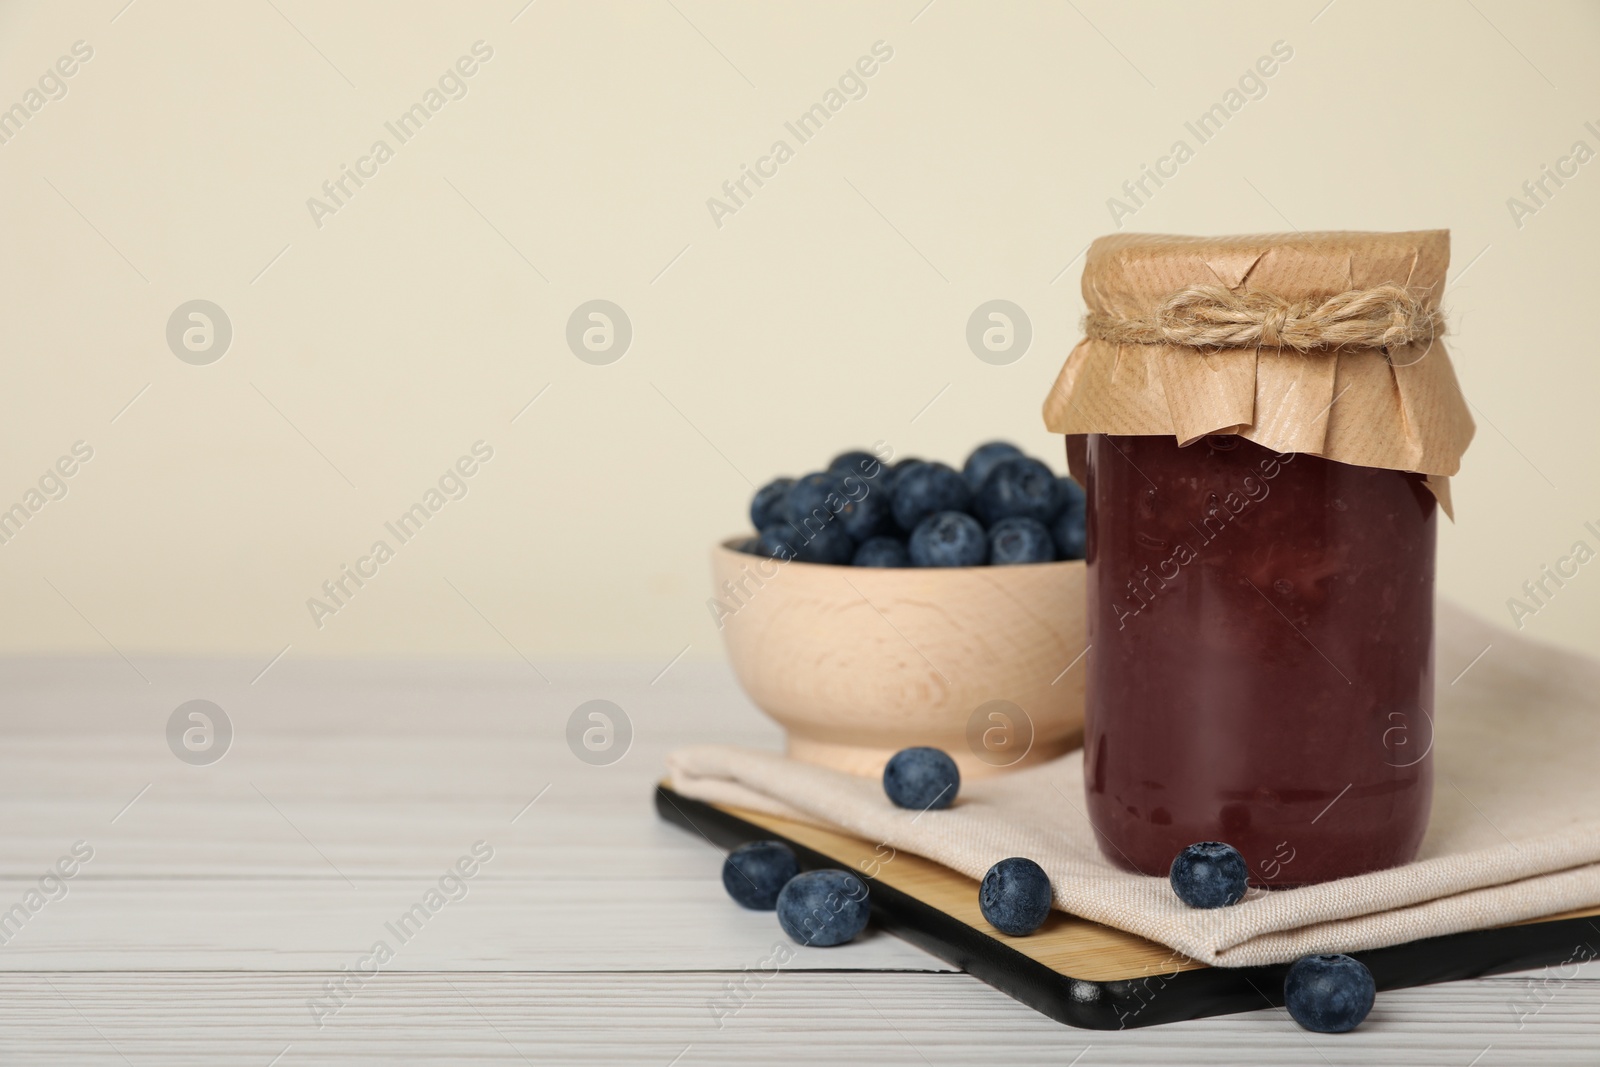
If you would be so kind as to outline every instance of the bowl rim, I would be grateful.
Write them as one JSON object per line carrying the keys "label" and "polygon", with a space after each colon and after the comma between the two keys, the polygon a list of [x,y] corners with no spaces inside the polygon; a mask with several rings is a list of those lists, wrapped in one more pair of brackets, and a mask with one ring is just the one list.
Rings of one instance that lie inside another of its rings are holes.
{"label": "bowl rim", "polygon": [[[798,565],[803,568],[821,570],[844,570],[869,573],[901,573],[910,572],[918,574],[988,572],[999,570],[1015,574],[1029,568],[1041,568],[1085,566],[1086,559],[1073,560],[1056,560],[1040,563],[1010,564],[997,565],[989,564],[961,567],[868,567],[856,568],[849,564],[828,564],[807,562],[798,560],[778,561],[785,567]],[[756,535],[749,533],[726,538],[716,543],[713,550],[758,560],[773,559],[773,557],[760,556],[742,552],[734,545]]]}

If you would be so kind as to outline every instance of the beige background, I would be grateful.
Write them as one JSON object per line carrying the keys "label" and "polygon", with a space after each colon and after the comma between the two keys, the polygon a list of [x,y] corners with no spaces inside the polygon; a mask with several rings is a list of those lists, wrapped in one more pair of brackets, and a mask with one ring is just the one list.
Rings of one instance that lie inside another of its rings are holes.
{"label": "beige background", "polygon": [[[742,528],[751,483],[820,466],[839,448],[883,439],[899,452],[957,460],[978,440],[1006,435],[1064,466],[1037,413],[1081,315],[1077,255],[1112,226],[1108,203],[1281,39],[1294,57],[1123,226],[1197,233],[1326,228],[1452,228],[1451,347],[1480,428],[1455,489],[1459,524],[1442,532],[1441,588],[1494,621],[1509,622],[1506,600],[1600,521],[1593,248],[1600,220],[1600,161],[1588,163],[1519,227],[1506,201],[1600,126],[1600,12],[1591,4],[1293,2],[1257,5],[897,3],[378,4],[110,1],[0,6],[0,107],[10,107],[80,39],[94,54],[0,151],[0,506],[10,506],[78,439],[95,454],[0,553],[0,653],[275,656],[428,655],[710,659],[722,654],[705,606],[708,545]],[[479,439],[495,454],[448,505],[320,630],[305,605]],[[735,215],[715,226],[705,201],[751,163],[880,39],[894,58]],[[305,202],[376,139],[479,39],[494,57],[334,215],[314,224]],[[1600,631],[1600,562],[1594,562],[1527,623],[1526,633],[1593,651]],[[563,341],[572,309],[597,296],[622,305],[635,328],[630,350],[609,367],[581,363]],[[199,297],[225,308],[235,337],[220,362],[192,367],[168,351],[164,326],[178,304]],[[997,296],[1027,309],[1033,347],[1008,367],[980,363],[964,341],[971,310]]]}

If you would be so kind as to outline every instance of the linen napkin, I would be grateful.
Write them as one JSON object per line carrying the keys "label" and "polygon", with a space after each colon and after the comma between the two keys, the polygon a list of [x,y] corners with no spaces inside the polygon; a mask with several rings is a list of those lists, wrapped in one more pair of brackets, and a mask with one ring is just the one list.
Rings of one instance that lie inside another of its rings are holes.
{"label": "linen napkin", "polygon": [[977,880],[1002,857],[1027,855],[1050,876],[1057,909],[1140,935],[1214,966],[1247,966],[1287,962],[1309,953],[1354,951],[1512,923],[1600,904],[1600,662],[1498,629],[1450,605],[1440,604],[1437,633],[1438,679],[1434,729],[1436,780],[1431,822],[1417,859],[1409,865],[1292,890],[1253,890],[1233,908],[1193,910],[1178,901],[1165,880],[1127,873],[1101,857],[1084,812],[1081,750],[1028,770],[963,783],[956,806],[923,815],[895,808],[878,782],[791,760],[779,754],[724,746],[696,746],[668,756],[671,785],[684,796],[812,822],[937,861]]}

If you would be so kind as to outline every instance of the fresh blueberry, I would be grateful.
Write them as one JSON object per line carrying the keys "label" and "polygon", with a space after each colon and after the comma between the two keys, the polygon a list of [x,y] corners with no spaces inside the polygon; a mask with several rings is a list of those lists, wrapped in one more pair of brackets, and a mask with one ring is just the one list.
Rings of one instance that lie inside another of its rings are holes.
{"label": "fresh blueberry", "polygon": [[832,472],[816,472],[800,478],[791,488],[785,502],[784,518],[798,529],[805,531],[808,520],[814,527],[825,522],[846,503],[845,488],[842,477]]}
{"label": "fresh blueberry", "polygon": [[1056,480],[1057,484],[1056,501],[1056,516],[1065,511],[1077,510],[1081,514],[1085,509],[1086,497],[1083,489],[1071,476],[1058,476]]}
{"label": "fresh blueberry", "polygon": [[920,811],[948,808],[954,801],[960,787],[960,772],[954,760],[940,749],[929,747],[914,747],[898,751],[886,764],[882,779],[886,795],[898,807]]}
{"label": "fresh blueberry", "polygon": [[1080,560],[1086,557],[1086,526],[1084,514],[1080,511],[1075,512],[1069,509],[1062,512],[1051,524],[1051,535],[1055,545],[1057,557],[1064,560]]}
{"label": "fresh blueberry", "polygon": [[862,880],[847,872],[835,870],[818,870],[797,875],[786,884],[778,895],[776,906],[778,920],[785,933],[799,944],[818,947],[836,946],[854,939],[866,927],[870,912],[868,888]]}
{"label": "fresh blueberry", "polygon": [[901,461],[891,466],[887,479],[887,486],[892,496],[898,493],[902,478],[913,469],[926,465],[926,461],[914,458]]}
{"label": "fresh blueberry", "polygon": [[1243,897],[1247,887],[1248,869],[1240,853],[1229,844],[1218,842],[1203,842],[1189,845],[1180,852],[1171,865],[1169,879],[1175,894],[1189,907],[1209,909],[1233,905]]}
{"label": "fresh blueberry", "polygon": [[1060,509],[1051,524],[1051,532],[1059,558],[1066,560],[1084,559],[1086,554],[1086,504],[1084,490],[1072,478],[1058,478],[1058,495]]}
{"label": "fresh blueberry", "polygon": [[1351,956],[1341,955],[1305,955],[1288,969],[1284,985],[1285,1002],[1290,1014],[1302,1028],[1321,1033],[1343,1033],[1354,1029],[1366,1018],[1375,1001],[1375,981],[1367,967]]}
{"label": "fresh blueberry", "polygon": [[849,473],[860,473],[863,463],[876,463],[876,457],[864,450],[849,450],[836,456],[828,463],[827,470],[833,472],[842,474]]}
{"label": "fresh blueberry", "polygon": [[813,521],[800,531],[793,541],[797,559],[802,562],[824,564],[846,565],[850,563],[855,551],[855,543],[837,517],[830,517],[827,521],[819,524]]}
{"label": "fresh blueberry", "polygon": [[854,566],[895,568],[909,566],[909,557],[906,543],[894,537],[881,536],[871,538],[860,545],[851,561]]}
{"label": "fresh blueberry", "polygon": [[858,545],[882,533],[892,532],[893,524],[888,495],[873,488],[869,484],[856,481],[852,478],[846,479],[849,484],[847,490],[856,499],[848,499],[838,513],[839,522]]}
{"label": "fresh blueberry", "polygon": [[989,544],[982,525],[969,515],[955,511],[942,511],[925,518],[915,529],[909,541],[909,554],[912,565],[920,567],[961,567],[982,565],[988,560]]}
{"label": "fresh blueberry", "polygon": [[979,898],[981,912],[988,922],[1003,933],[1014,936],[1026,936],[1037,930],[1048,916],[1051,907],[1052,893],[1048,876],[1035,861],[1020,856],[1000,860],[988,870],[981,883]]}
{"label": "fresh blueberry", "polygon": [[916,457],[906,457],[889,464],[889,470],[891,483],[890,488],[894,488],[894,480],[897,479],[900,473],[911,466],[926,462]]}
{"label": "fresh blueberry", "polygon": [[756,492],[750,506],[750,515],[754,528],[759,531],[785,519],[785,502],[794,482],[793,478],[780,477],[769,482]]}
{"label": "fresh blueberry", "polygon": [[1057,478],[1043,462],[1027,457],[1003,459],[994,465],[974,497],[973,510],[989,527],[1009,517],[1026,517],[1047,523],[1057,511]]}
{"label": "fresh blueberry", "polygon": [[851,450],[837,456],[829,463],[828,471],[843,476],[853,475],[875,485],[881,477],[888,473],[888,469],[872,453],[860,450]]}
{"label": "fresh blueberry", "polygon": [[897,477],[893,492],[893,512],[895,521],[903,531],[912,532],[925,517],[940,511],[967,511],[973,494],[960,474],[942,463],[920,463],[904,469]]}
{"label": "fresh blueberry", "polygon": [[761,529],[756,541],[755,553],[787,562],[797,557],[795,543],[798,539],[795,529],[786,522],[776,522]]}
{"label": "fresh blueberry", "polygon": [[[853,501],[871,495],[877,498],[877,505],[887,517],[889,513],[891,495],[890,490],[892,475],[889,468],[876,459],[865,453],[846,453],[860,458],[855,461],[855,469],[847,470],[831,469],[830,473],[836,474],[841,480],[846,501]],[[838,463],[845,457],[837,457],[834,462]]]}
{"label": "fresh blueberry", "polygon": [[793,851],[785,844],[775,841],[759,841],[743,845],[728,854],[722,869],[722,881],[729,895],[743,907],[755,910],[774,910],[782,887],[799,873],[798,861]]}
{"label": "fresh blueberry", "polygon": [[1051,562],[1056,558],[1056,549],[1049,529],[1043,524],[1031,518],[1013,517],[999,521],[989,532],[990,562],[997,565]]}
{"label": "fresh blueberry", "polygon": [[994,466],[1005,459],[1024,457],[1024,453],[1014,445],[1001,441],[994,441],[978,446],[969,456],[963,468],[963,475],[974,492],[978,490]]}

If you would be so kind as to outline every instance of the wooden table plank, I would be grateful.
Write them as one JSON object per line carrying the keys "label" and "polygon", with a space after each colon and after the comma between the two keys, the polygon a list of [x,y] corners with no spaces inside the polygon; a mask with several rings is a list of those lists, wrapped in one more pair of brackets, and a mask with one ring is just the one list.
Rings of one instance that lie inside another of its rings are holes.
{"label": "wooden table plank", "polygon": [[1418,1067],[1593,1065],[1600,1017],[1600,982],[1570,983],[1553,991],[1541,1013],[1520,1019],[1513,1007],[1525,992],[1517,981],[1501,979],[1397,991],[1384,996],[1363,1029],[1348,1035],[1313,1035],[1299,1030],[1281,1009],[1127,1032],[1082,1032],[1055,1024],[967,976],[780,972],[740,1002],[729,1000],[727,974],[383,974],[367,983],[318,1029],[306,1002],[323,992],[326,974],[0,974],[0,1061],[12,1064],[267,1064],[282,1052],[276,1067],[365,1063],[705,1065],[869,1063],[882,1067],[952,1064],[1061,1065],[1303,1063],[1354,1065],[1401,1063]]}
{"label": "wooden table plank", "polygon": [[[355,966],[381,939],[392,949],[394,970],[650,971],[737,970],[771,957],[775,944],[789,945],[772,913],[747,911],[732,904],[714,873],[695,881],[492,879],[486,874],[466,883],[466,895],[425,916],[413,910],[436,884],[402,879],[346,884],[338,881],[109,879],[73,885],[67,898],[48,904],[0,949],[0,970],[295,970]],[[850,944],[831,949],[797,947],[792,969],[953,970],[948,965],[888,934],[875,932]]]}
{"label": "wooden table plank", "polygon": [[[288,657],[252,687],[262,664],[141,660],[148,686],[119,661],[0,661],[0,913],[18,900],[75,840],[92,841],[96,857],[0,951],[0,1064],[267,1064],[288,1046],[279,1067],[318,1063],[671,1063],[817,1062],[1066,1064],[1091,1044],[1081,1063],[1400,1062],[1443,1065],[1595,1062],[1600,964],[1384,994],[1367,1028],[1338,1039],[1303,1035],[1279,1010],[1127,1033],[1093,1034],[1065,1029],[886,934],[835,950],[803,949],[769,982],[751,978],[781,938],[772,916],[733,908],[718,884],[719,853],[653,814],[650,797],[667,751],[682,744],[716,741],[775,747],[781,736],[740,694],[725,669],[680,663],[652,686],[660,666],[544,666],[549,686],[522,664],[300,664]],[[307,999],[370,950],[372,941],[478,839],[493,843],[495,858],[321,1031],[312,1026]],[[177,703],[199,696],[218,701],[236,722],[234,750],[209,768],[181,764],[166,747],[165,720]],[[565,745],[566,716],[592,696],[616,700],[634,720],[634,746],[620,762],[601,768],[582,764]],[[712,1009],[736,980],[757,991],[718,1028]]]}

